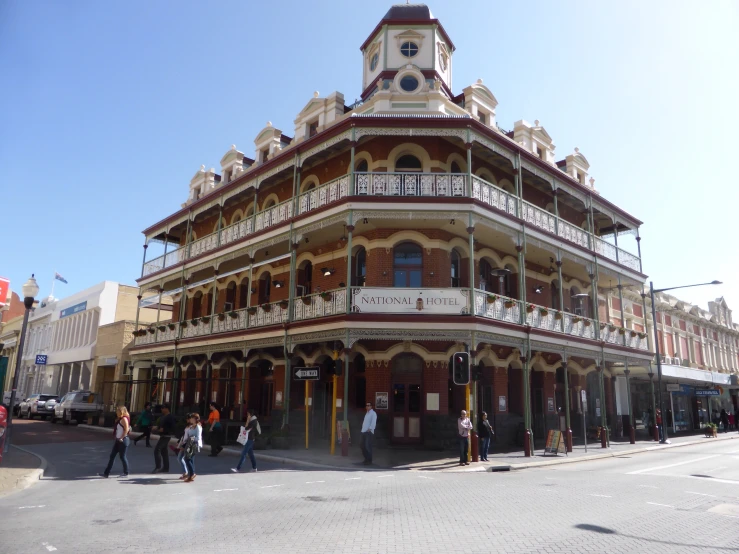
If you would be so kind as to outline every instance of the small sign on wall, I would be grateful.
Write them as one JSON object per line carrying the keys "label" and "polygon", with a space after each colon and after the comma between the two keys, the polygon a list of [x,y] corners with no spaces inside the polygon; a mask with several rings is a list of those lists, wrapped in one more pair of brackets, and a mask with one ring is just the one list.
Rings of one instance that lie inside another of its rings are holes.
{"label": "small sign on wall", "polygon": [[506,412],[507,410],[507,403],[506,396],[502,395],[500,397],[499,395],[498,410],[500,412]]}
{"label": "small sign on wall", "polygon": [[170,391],[166,391],[165,396],[165,402],[169,402],[170,400]]}
{"label": "small sign on wall", "polygon": [[439,411],[440,407],[439,406],[439,393],[427,393],[426,406],[427,411]]}
{"label": "small sign on wall", "polygon": [[283,400],[283,395],[282,391],[277,391],[275,395],[275,405],[278,406],[282,406]]}
{"label": "small sign on wall", "polygon": [[184,392],[185,391],[181,391],[180,394],[180,401],[179,399],[180,404],[184,403],[184,397],[185,399]]}
{"label": "small sign on wall", "polygon": [[547,400],[547,408],[548,412],[554,412],[554,401],[553,397],[548,397]]}
{"label": "small sign on wall", "polygon": [[342,399],[337,398],[336,401],[336,406],[337,408],[341,408],[342,406]]}
{"label": "small sign on wall", "polygon": [[374,408],[377,409],[387,410],[389,402],[388,401],[388,392],[376,392],[375,397],[375,403]]}

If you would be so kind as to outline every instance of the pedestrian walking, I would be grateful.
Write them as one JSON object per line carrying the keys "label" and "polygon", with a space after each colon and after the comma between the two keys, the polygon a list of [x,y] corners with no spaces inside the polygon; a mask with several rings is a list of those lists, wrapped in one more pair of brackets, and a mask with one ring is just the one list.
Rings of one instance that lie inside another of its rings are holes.
{"label": "pedestrian walking", "polygon": [[657,407],[656,412],[656,423],[658,430],[658,436],[660,442],[664,442],[664,435],[662,415],[661,409]]}
{"label": "pedestrian walking", "polygon": [[154,449],[155,468],[152,473],[169,472],[169,454],[167,447],[171,438],[174,434],[175,426],[175,420],[170,412],[170,408],[168,404],[163,404],[161,407],[162,416],[159,421],[158,426],[156,429],[160,436]]}
{"label": "pedestrian walking", "polygon": [[215,457],[223,450],[222,443],[222,427],[220,421],[220,413],[219,408],[216,402],[210,402],[210,411],[208,419],[209,429],[209,440],[211,447],[211,452],[210,457]]}
{"label": "pedestrian walking", "polygon": [[137,445],[138,440],[145,438],[145,443],[146,447],[151,447],[150,440],[151,428],[153,421],[152,407],[151,402],[146,402],[144,409],[137,418],[135,425],[143,433],[133,440],[134,445]]}
{"label": "pedestrian walking", "polygon": [[720,420],[723,427],[724,432],[728,432],[729,422],[729,418],[726,409],[722,408],[720,415]]}
{"label": "pedestrian walking", "polygon": [[458,437],[460,448],[460,460],[459,465],[469,465],[468,458],[468,442],[469,432],[473,427],[469,419],[465,410],[462,410],[460,417],[458,420]]}
{"label": "pedestrian walking", "polygon": [[249,457],[252,467],[253,472],[257,472],[257,466],[255,456],[253,451],[256,438],[261,432],[261,430],[256,413],[254,409],[248,409],[245,421],[245,426],[247,435],[247,439],[242,450],[240,459],[236,467],[231,469],[232,472],[239,472],[247,456]]}
{"label": "pedestrian walking", "polygon": [[116,456],[120,457],[123,468],[123,473],[119,477],[127,477],[129,472],[129,467],[126,454],[130,441],[129,437],[130,427],[130,416],[126,406],[120,406],[116,408],[116,418],[113,431],[114,441],[108,464],[104,472],[99,474],[101,477],[108,478]]}
{"label": "pedestrian walking", "polygon": [[487,416],[487,412],[482,412],[480,424],[478,427],[478,435],[481,439],[480,458],[481,461],[488,461],[488,453],[491,440],[494,435],[494,432]]}
{"label": "pedestrian walking", "polygon": [[180,479],[186,482],[191,482],[196,478],[194,459],[197,452],[199,452],[203,445],[202,438],[202,428],[200,424],[200,415],[196,413],[191,413],[187,415],[187,426],[184,431],[183,435],[178,444],[180,451],[178,458],[183,466],[184,472]]}
{"label": "pedestrian walking", "polygon": [[373,409],[372,402],[366,402],[366,411],[361,430],[361,448],[364,458],[363,465],[371,465],[373,456],[373,442],[377,421],[377,414]]}

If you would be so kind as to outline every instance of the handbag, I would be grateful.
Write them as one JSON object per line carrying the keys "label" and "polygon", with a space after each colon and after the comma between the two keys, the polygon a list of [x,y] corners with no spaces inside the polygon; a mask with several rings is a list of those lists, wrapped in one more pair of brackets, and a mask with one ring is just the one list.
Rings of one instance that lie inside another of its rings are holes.
{"label": "handbag", "polygon": [[190,437],[186,443],[184,447],[184,458],[188,460],[192,458],[196,451],[197,447],[197,437]]}
{"label": "handbag", "polygon": [[248,435],[249,431],[243,426],[241,426],[240,431],[240,432],[237,438],[237,442],[242,445],[245,445],[248,439]]}

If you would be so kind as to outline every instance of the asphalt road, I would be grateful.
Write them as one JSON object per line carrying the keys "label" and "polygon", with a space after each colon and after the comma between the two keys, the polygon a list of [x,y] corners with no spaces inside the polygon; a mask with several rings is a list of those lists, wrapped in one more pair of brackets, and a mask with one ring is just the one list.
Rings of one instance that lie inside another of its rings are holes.
{"label": "asphalt road", "polygon": [[67,440],[49,443],[39,439],[54,426],[38,421],[33,427],[33,443],[23,447],[43,455],[51,463],[45,479],[39,484],[0,500],[0,549],[3,553],[64,552],[224,552],[370,553],[411,552],[447,553],[532,552],[685,553],[739,551],[739,440],[703,444],[602,460],[505,473],[449,473],[429,471],[367,471],[359,465],[356,471],[313,470],[259,462],[259,473],[232,474],[229,470],[236,459],[232,456],[210,458],[202,454],[197,458],[198,478],[191,484],[179,482],[175,458],[169,475],[151,475],[152,453],[142,445],[129,448],[132,475],[127,479],[101,479],[93,476],[106,465],[111,440],[103,435],[73,428],[62,430]]}

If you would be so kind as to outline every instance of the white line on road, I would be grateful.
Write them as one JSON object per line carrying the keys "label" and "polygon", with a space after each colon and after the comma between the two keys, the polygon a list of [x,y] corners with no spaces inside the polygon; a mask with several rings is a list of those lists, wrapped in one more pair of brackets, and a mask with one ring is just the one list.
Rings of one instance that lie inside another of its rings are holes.
{"label": "white line on road", "polygon": [[612,498],[612,496],[608,495],[593,494],[589,494],[589,496],[595,497]]}
{"label": "white line on road", "polygon": [[421,476],[417,476],[422,479],[434,480],[433,478],[425,476],[419,475]]}
{"label": "white line on road", "polygon": [[49,551],[55,551],[58,549],[47,542],[43,542],[42,545],[43,547],[44,545],[48,552]]}
{"label": "white line on road", "polygon": [[690,494],[703,496],[716,498],[716,495],[714,495],[702,493],[690,491],[685,491],[685,493]]}
{"label": "white line on road", "polygon": [[47,505],[34,505],[30,506],[22,506],[18,508],[19,510],[26,509],[42,508],[46,506]]}
{"label": "white line on road", "polygon": [[639,487],[644,488],[650,488],[655,489],[659,488],[657,486],[647,485],[639,485]]}
{"label": "white line on road", "polygon": [[647,504],[664,507],[673,508],[675,506],[663,504],[651,502],[647,502]]}
{"label": "white line on road", "polygon": [[281,484],[277,485],[275,485],[265,486],[259,487],[262,488],[269,488],[280,487],[283,485]]}
{"label": "white line on road", "polygon": [[709,456],[695,459],[668,465],[642,469],[631,472],[626,473],[626,475],[633,475],[665,469],[698,462],[714,458],[719,456],[717,455]]}
{"label": "white line on road", "polygon": [[305,484],[310,484],[321,483],[325,483],[325,481],[323,480],[319,481],[306,482]]}
{"label": "white line on road", "polygon": [[216,489],[212,492],[217,492],[232,491],[236,491],[239,489],[237,488],[231,488],[227,489]]}
{"label": "white line on road", "polygon": [[354,478],[347,478],[343,480],[361,480],[361,478],[360,477],[356,477]]}
{"label": "white line on road", "polygon": [[393,476],[395,475],[381,475],[376,477],[380,478],[395,477]]}
{"label": "white line on road", "polygon": [[726,469],[727,466],[719,466],[721,467],[714,468],[710,470],[707,471],[707,473],[715,472],[724,469]]}

